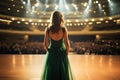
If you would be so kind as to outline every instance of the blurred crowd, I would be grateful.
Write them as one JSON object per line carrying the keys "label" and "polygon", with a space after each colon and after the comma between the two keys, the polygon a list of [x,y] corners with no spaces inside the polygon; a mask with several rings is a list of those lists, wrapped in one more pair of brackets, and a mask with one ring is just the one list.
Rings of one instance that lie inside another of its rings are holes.
{"label": "blurred crowd", "polygon": [[[79,54],[94,54],[98,55],[96,54],[100,55],[98,54],[107,55],[120,55],[120,40],[100,40],[98,41],[81,41],[77,42],[71,41],[71,47],[73,52],[74,50],[74,53]],[[43,42],[37,41],[32,41],[16,40],[0,40],[0,54],[45,54],[46,52],[43,47]]]}
{"label": "blurred crowd", "polygon": [[73,50],[74,51],[78,54],[96,54],[100,55],[98,54],[107,55],[120,55],[120,40],[100,40],[98,41],[86,41],[82,42],[84,41],[78,42],[74,42],[72,41],[71,43]]}
{"label": "blurred crowd", "polygon": [[17,40],[4,40],[0,41],[0,53],[3,54],[44,54],[45,52],[44,48],[43,47],[43,43],[38,41],[31,41]]}

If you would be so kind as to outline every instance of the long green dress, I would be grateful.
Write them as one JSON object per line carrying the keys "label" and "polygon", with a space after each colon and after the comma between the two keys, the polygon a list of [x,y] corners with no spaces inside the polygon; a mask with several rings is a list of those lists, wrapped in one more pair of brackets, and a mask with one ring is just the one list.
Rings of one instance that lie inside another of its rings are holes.
{"label": "long green dress", "polygon": [[[69,62],[68,57],[66,53],[66,48],[64,42],[64,38],[60,39],[61,40],[56,41],[50,38],[50,44],[48,48],[48,50],[46,56],[46,61],[44,67],[43,73],[42,76],[42,80],[73,80],[72,74]],[[63,27],[63,31],[64,33],[64,29]]]}

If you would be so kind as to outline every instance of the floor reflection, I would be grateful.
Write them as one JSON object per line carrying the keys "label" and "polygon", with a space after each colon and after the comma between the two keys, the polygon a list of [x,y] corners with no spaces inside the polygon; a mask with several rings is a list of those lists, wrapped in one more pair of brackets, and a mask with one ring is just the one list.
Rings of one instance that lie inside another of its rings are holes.
{"label": "floor reflection", "polygon": [[[120,56],[110,55],[69,55],[70,64],[72,69],[73,75],[75,80],[120,80],[120,68],[119,70],[120,64]],[[0,80],[40,80],[42,72],[45,59],[45,55],[0,55]]]}

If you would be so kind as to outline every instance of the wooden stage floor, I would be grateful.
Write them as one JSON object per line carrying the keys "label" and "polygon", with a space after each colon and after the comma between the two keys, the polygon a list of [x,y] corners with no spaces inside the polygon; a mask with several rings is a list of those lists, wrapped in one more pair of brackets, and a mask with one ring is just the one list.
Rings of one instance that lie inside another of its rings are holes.
{"label": "wooden stage floor", "polygon": [[[120,80],[120,56],[114,55],[69,55],[70,64],[72,69],[73,77],[74,75],[74,80]],[[43,67],[45,59],[45,55],[0,55],[0,80],[40,80]]]}

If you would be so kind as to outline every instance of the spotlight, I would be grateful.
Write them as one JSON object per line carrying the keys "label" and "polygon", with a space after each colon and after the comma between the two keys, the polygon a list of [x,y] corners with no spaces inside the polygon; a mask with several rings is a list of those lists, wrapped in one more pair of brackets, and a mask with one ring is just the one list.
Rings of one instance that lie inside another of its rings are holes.
{"label": "spotlight", "polygon": [[15,20],[15,18],[12,18],[12,20]]}
{"label": "spotlight", "polygon": [[25,19],[22,19],[22,21],[25,21]]}

